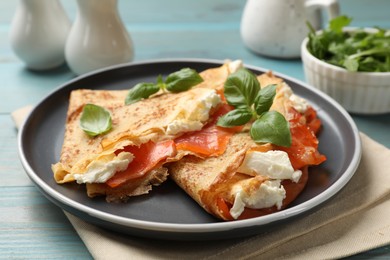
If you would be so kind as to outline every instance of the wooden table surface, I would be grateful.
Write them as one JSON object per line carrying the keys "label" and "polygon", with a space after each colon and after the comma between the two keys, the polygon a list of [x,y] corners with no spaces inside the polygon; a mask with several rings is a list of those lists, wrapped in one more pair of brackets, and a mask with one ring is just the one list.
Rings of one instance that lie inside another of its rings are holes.
{"label": "wooden table surface", "polygon": [[[11,118],[11,111],[26,105],[35,104],[51,91],[76,76],[65,66],[51,71],[37,72],[27,70],[21,61],[13,54],[9,42],[10,23],[17,4],[16,0],[0,0],[0,7],[0,258],[31,259],[35,258],[60,259],[91,258],[87,249],[61,210],[45,198],[28,178],[23,169],[18,157],[17,144],[17,132]],[[239,29],[241,16],[245,1],[233,0],[203,0],[193,1],[171,0],[162,1],[158,0],[129,1],[121,0],[119,4],[120,13],[135,44],[135,61],[165,58],[183,58],[242,59],[245,63],[277,71],[304,81],[302,64],[300,60],[280,60],[257,56],[245,48],[240,38]],[[390,29],[390,0],[340,0],[341,12],[354,18],[353,26],[379,26]],[[385,115],[367,116],[352,115],[360,130],[375,140],[390,148],[390,113]],[[351,257],[357,259],[369,258],[382,259],[390,259],[390,245]],[[63,1],[61,1],[70,18],[74,20],[77,9],[75,1]]]}

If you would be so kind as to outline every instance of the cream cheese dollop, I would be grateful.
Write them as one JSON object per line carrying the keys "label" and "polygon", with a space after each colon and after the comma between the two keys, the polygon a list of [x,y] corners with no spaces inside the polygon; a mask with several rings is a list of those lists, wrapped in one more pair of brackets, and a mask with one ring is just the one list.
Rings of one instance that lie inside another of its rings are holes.
{"label": "cream cheese dollop", "polygon": [[281,208],[283,201],[286,196],[286,192],[284,188],[281,184],[281,180],[268,180],[261,184],[259,188],[250,194],[246,193],[244,189],[239,185],[235,187],[235,200],[233,206],[230,210],[231,215],[235,220],[239,217],[246,207],[256,209],[267,208],[275,206],[279,209]]}
{"label": "cream cheese dollop", "polygon": [[[185,104],[182,108],[182,114],[186,117],[176,119],[169,123],[166,129],[166,134],[170,135],[174,135],[182,133],[201,130],[205,123],[209,118],[210,110],[215,107],[221,103],[221,98],[214,89],[209,89],[206,93],[190,103]],[[191,108],[191,110],[188,109]]]}
{"label": "cream cheese dollop", "polygon": [[237,171],[243,173],[254,176],[255,175],[262,175],[270,178],[271,179],[290,179],[295,182],[299,181],[302,173],[300,170],[295,171],[292,166],[287,153],[283,151],[275,150],[271,150],[266,152],[251,151],[247,153],[245,157],[243,162]]}
{"label": "cream cheese dollop", "polygon": [[305,113],[309,106],[309,103],[303,98],[293,93],[291,87],[287,84],[284,82],[280,91],[280,92],[284,94],[285,97],[291,101],[293,107],[300,113]]}
{"label": "cream cheese dollop", "polygon": [[126,170],[129,164],[134,158],[132,154],[128,152],[121,152],[116,156],[113,154],[95,160],[88,165],[85,173],[79,174],[74,174],[74,178],[78,184],[85,183],[105,183],[109,179],[117,172]]}
{"label": "cream cheese dollop", "polygon": [[229,72],[232,73],[236,72],[237,71],[241,68],[243,68],[243,64],[242,60],[236,60],[232,61],[230,60],[226,60],[225,62],[228,66]]}
{"label": "cream cheese dollop", "polygon": [[230,211],[231,216],[236,219],[239,217],[246,207],[256,209],[267,208],[275,206],[280,209],[286,196],[286,192],[281,182],[287,179],[298,182],[302,174],[300,170],[295,171],[291,164],[287,152],[276,150],[271,150],[266,152],[252,151],[247,152],[243,161],[237,172],[253,176],[260,175],[268,178],[256,189],[245,187],[250,184],[243,182],[237,184],[232,188],[232,192],[234,195],[234,203]]}

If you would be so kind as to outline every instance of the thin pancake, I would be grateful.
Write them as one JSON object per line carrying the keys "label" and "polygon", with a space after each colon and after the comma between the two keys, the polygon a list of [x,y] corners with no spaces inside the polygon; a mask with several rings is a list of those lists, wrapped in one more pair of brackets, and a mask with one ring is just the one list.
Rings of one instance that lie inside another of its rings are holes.
{"label": "thin pancake", "polygon": [[[164,94],[140,101],[128,106],[124,105],[124,101],[127,91],[110,91],[76,90],[71,93],[69,108],[67,118],[64,142],[59,163],[53,166],[54,174],[56,181],[60,183],[66,182],[74,180],[73,173],[82,173],[86,171],[86,167],[94,160],[99,160],[100,157],[112,155],[115,151],[129,145],[134,145],[138,146],[150,140],[157,142],[164,139],[169,138],[165,132],[168,125],[173,121],[178,118],[185,120],[196,111],[195,107],[187,108],[187,104],[208,92],[209,90],[202,88],[198,88],[176,94]],[[88,103],[92,103],[107,108],[111,113],[113,127],[111,131],[106,134],[92,138],[85,134],[79,126],[79,121],[83,106]],[[182,113],[185,107],[187,113]]]}
{"label": "thin pancake", "polygon": [[[211,73],[207,70],[202,73],[205,78],[201,84],[187,91],[179,93],[170,93],[160,92],[147,99],[128,105],[123,104],[128,90],[119,90],[115,91],[81,89],[72,91],[67,116],[65,134],[60,161],[52,166],[56,182],[60,183],[71,182],[89,176],[89,171],[99,171],[99,168],[115,167],[113,176],[99,181],[87,179],[79,182],[87,183],[88,196],[107,195],[107,200],[122,200],[126,197],[146,193],[151,189],[150,184],[157,185],[164,181],[167,176],[167,172],[163,165],[166,161],[176,161],[190,152],[182,149],[177,153],[175,146],[170,149],[155,150],[165,140],[172,140],[181,135],[186,131],[194,131],[190,129],[171,133],[167,128],[175,122],[195,123],[199,129],[208,122],[210,116],[217,110],[218,106],[205,104],[204,98],[208,98],[211,93],[215,93],[216,74],[220,81],[229,73],[228,64],[214,69]],[[112,120],[112,130],[105,134],[91,138],[83,132],[79,126],[79,122],[83,107],[89,102],[105,108],[110,112]],[[151,151],[158,151],[154,157],[142,156],[153,161],[143,161],[139,158],[134,158],[133,154],[142,154],[147,143],[151,144],[146,152]],[[150,167],[135,167],[141,171],[135,173],[124,169],[122,164],[126,163],[131,167],[131,159],[138,165],[153,163]],[[119,153],[118,151],[127,151],[130,147],[132,152]]]}
{"label": "thin pancake", "polygon": [[[253,176],[245,174],[239,173],[238,170],[247,154],[252,151],[266,152],[272,150],[280,150],[280,148],[270,144],[259,145],[252,140],[248,132],[245,130],[232,136],[225,152],[220,156],[203,159],[195,156],[188,156],[177,162],[171,163],[168,167],[171,178],[209,213],[223,220],[232,220],[233,218],[229,212],[235,201],[236,194],[234,190],[235,186],[240,185],[250,193],[254,192],[265,182],[270,178],[260,175]],[[292,107],[292,102],[285,94],[283,88],[283,81],[269,72],[258,77],[258,79],[262,87],[272,84],[277,84],[277,94],[271,109],[280,112],[288,119],[292,120],[292,127],[302,126],[309,129],[306,125],[306,119],[304,115],[300,115],[298,122],[294,121],[297,113]],[[317,143],[309,143],[317,153],[313,154],[311,161],[304,161],[304,165],[300,165],[303,174],[297,183],[290,180],[283,180],[282,183],[286,192],[286,197],[283,201],[282,209],[295,199],[305,186],[307,181],[307,165],[321,163],[325,158],[318,153],[317,148]],[[269,208],[253,209],[246,208],[238,218],[246,218],[258,216],[271,213],[279,209],[275,206]],[[296,142],[296,137],[293,135],[293,144],[291,148],[296,153],[297,157],[307,158],[306,154],[299,153],[302,149],[293,149],[302,143]],[[309,136],[316,136],[311,131]],[[304,136],[299,136],[299,140],[306,137]]]}

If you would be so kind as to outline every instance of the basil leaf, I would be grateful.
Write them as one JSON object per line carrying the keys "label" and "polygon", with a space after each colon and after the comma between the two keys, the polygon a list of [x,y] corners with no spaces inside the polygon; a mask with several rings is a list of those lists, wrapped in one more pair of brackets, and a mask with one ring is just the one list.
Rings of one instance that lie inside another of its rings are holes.
{"label": "basil leaf", "polygon": [[172,73],[166,78],[165,83],[166,89],[171,92],[180,92],[185,91],[198,84],[202,82],[203,82],[203,80],[201,76],[194,70],[189,68],[184,68],[179,71]]}
{"label": "basil leaf", "polygon": [[258,115],[260,115],[265,112],[269,110],[273,103],[274,98],[276,94],[276,86],[277,85],[273,84],[265,87],[260,90],[255,100],[255,110]]}
{"label": "basil leaf", "polygon": [[82,130],[90,136],[96,136],[108,132],[112,126],[112,122],[110,112],[104,108],[93,104],[86,104],[83,109],[80,120],[80,126]]}
{"label": "basil leaf", "polygon": [[228,76],[227,80],[225,81],[224,88],[224,95],[228,103],[236,107],[240,107],[245,106],[250,108],[253,103],[260,88],[260,85],[255,75],[251,72],[244,68],[242,68]]}
{"label": "basil leaf", "polygon": [[165,82],[160,74],[157,78],[157,83],[140,83],[134,86],[129,92],[125,100],[126,105],[132,104],[147,98],[151,95],[157,93],[160,89],[163,91],[167,90],[171,92],[179,92],[188,90],[189,88],[202,82],[203,80],[199,74],[195,70],[188,68],[184,68],[179,71],[169,74]]}
{"label": "basil leaf", "polygon": [[165,84],[161,74],[157,77],[156,85],[160,88],[160,89],[165,90]]}
{"label": "basil leaf", "polygon": [[276,111],[267,111],[251,125],[250,134],[253,140],[258,143],[271,143],[280,146],[290,147],[292,142],[291,135],[288,122],[286,120],[283,115]]}
{"label": "basil leaf", "polygon": [[135,103],[142,99],[148,98],[151,95],[158,92],[160,88],[159,86],[153,83],[139,83],[129,90],[128,95],[127,95],[125,100],[125,104],[128,105]]}
{"label": "basil leaf", "polygon": [[251,111],[245,108],[240,108],[233,110],[224,115],[219,118],[217,124],[218,126],[227,127],[231,127],[243,125],[249,122],[251,119],[253,115]]}

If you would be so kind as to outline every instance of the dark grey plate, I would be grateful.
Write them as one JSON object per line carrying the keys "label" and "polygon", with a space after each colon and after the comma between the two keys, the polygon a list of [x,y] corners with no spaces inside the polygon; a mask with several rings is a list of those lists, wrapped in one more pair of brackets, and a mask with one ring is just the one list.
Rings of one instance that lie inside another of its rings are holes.
{"label": "dark grey plate", "polygon": [[[174,239],[215,239],[245,236],[259,233],[277,223],[288,221],[292,218],[315,208],[338,192],[352,177],[360,161],[361,145],[356,125],[346,111],[332,99],[315,89],[287,76],[275,73],[289,84],[295,93],[309,100],[316,110],[323,123],[323,128],[319,136],[320,143],[319,150],[329,158],[321,166],[311,168],[311,179],[306,188],[293,205],[282,211],[270,215],[242,221],[222,222],[209,215],[173,183],[169,181],[156,188],[148,195],[131,198],[126,204],[106,203],[102,198],[92,199],[87,197],[84,186],[72,184],[59,185],[54,182],[51,164],[58,161],[63,140],[64,128],[69,96],[72,90],[81,88],[98,89],[128,89],[140,82],[153,82],[159,74],[166,75],[185,67],[190,67],[200,71],[221,65],[222,61],[190,59],[182,60],[178,59],[143,62],[117,66],[95,72],[75,79],[63,85],[46,97],[36,106],[23,125],[19,134],[19,150],[22,163],[28,175],[46,197],[65,210],[87,221],[109,229],[129,234],[155,238]],[[267,70],[251,66],[245,66],[259,75]],[[328,178],[327,182],[319,182],[317,178]]]}

